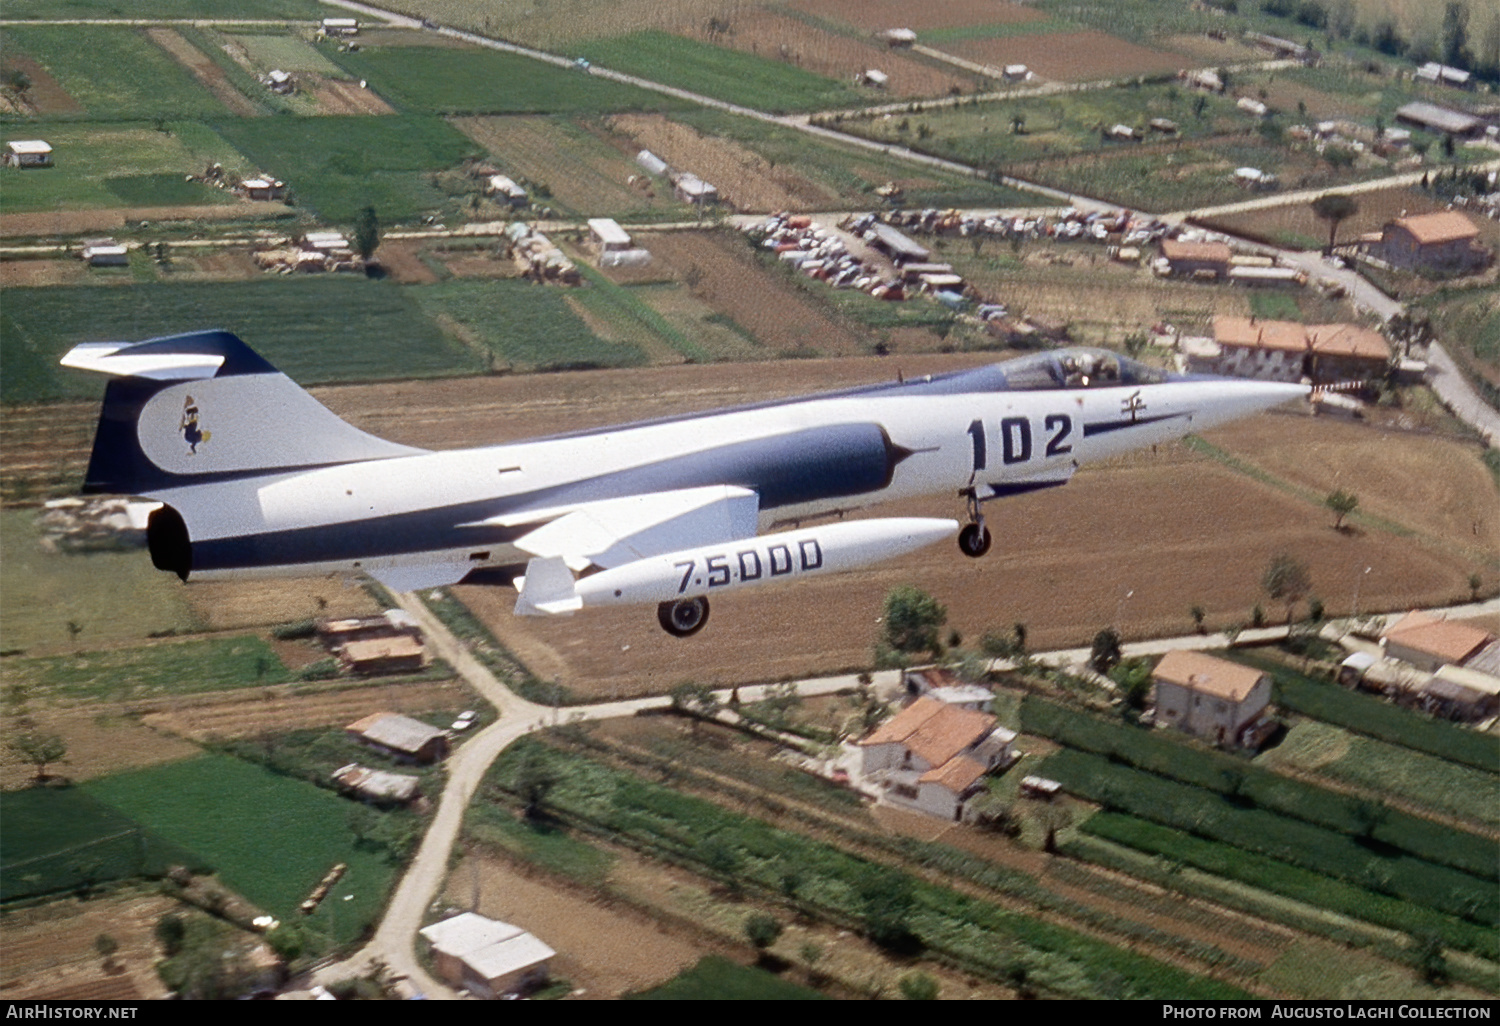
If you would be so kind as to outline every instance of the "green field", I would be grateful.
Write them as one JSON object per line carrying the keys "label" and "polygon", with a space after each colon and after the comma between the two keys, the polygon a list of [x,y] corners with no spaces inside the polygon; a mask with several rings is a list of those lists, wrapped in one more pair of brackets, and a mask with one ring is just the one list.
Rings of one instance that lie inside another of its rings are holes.
{"label": "green field", "polygon": [[[90,647],[143,638],[154,632],[195,630],[201,626],[189,610],[182,584],[156,570],[139,550],[74,553],[48,551],[42,547],[33,509],[0,511],[0,564],[4,569],[4,595],[0,605],[0,635],[5,649],[55,648],[73,641],[67,625],[71,622],[82,628],[76,643]],[[108,590],[97,587],[100,580],[110,581]]]}
{"label": "green field", "polygon": [[37,59],[86,112],[83,116],[95,120],[161,118],[176,120],[223,116],[228,110],[181,65],[137,29],[82,25],[62,26],[13,26],[6,30],[7,46]]}
{"label": "green field", "polygon": [[645,355],[637,346],[602,341],[592,333],[569,305],[569,296],[562,290],[541,287],[528,280],[510,279],[495,281],[455,281],[412,288],[412,294],[420,308],[431,317],[445,316],[460,324],[474,345],[483,347],[492,357],[491,366],[495,369],[531,371],[636,366],[647,363]]}
{"label": "green field", "polygon": [[250,61],[265,70],[279,69],[290,73],[309,72],[335,78],[348,78],[346,71],[331,61],[313,45],[299,35],[289,34],[262,34],[236,33],[229,37],[244,48]]}
{"label": "green field", "polygon": [[[222,883],[255,905],[283,920],[307,921],[342,944],[356,939],[380,914],[396,870],[383,850],[357,842],[348,824],[349,812],[358,805],[331,792],[228,757],[208,755],[172,764],[96,779],[82,787],[88,794],[124,812],[160,836],[200,854],[214,866]],[[337,862],[349,868],[313,916],[302,918],[296,907]]]}
{"label": "green field", "polygon": [[29,698],[40,700],[97,700],[128,701],[286,683],[295,679],[270,647],[258,637],[248,635],[178,642],[164,641],[146,647],[87,651],[71,655],[47,657],[12,657],[0,664],[0,682],[23,685]]}
{"label": "green field", "polygon": [[1256,759],[1259,765],[1294,767],[1494,828],[1500,828],[1500,779],[1495,774],[1363,736],[1320,721],[1298,722],[1277,746]]}
{"label": "green field", "polygon": [[[917,165],[859,147],[823,140],[785,126],[705,108],[674,115],[674,120],[682,121],[708,136],[725,136],[752,150],[772,165],[794,167],[802,175],[838,194],[854,206],[877,203],[873,190],[890,181],[901,181],[906,191],[905,204],[913,206],[968,207],[1035,206],[1043,202],[1038,195],[994,184],[982,178]],[[847,123],[833,127],[844,129]]]}
{"label": "green field", "polygon": [[[192,122],[173,121],[164,123],[161,131],[141,123],[54,123],[46,125],[6,126],[2,139],[44,137],[54,148],[54,167],[21,171],[8,167],[0,172],[0,213],[118,207],[128,204],[147,205],[216,204],[236,202],[230,194],[203,184],[184,181],[187,175],[201,174],[210,163],[218,162],[228,170],[247,176],[256,168],[207,126]],[[247,208],[247,217],[257,212]]]}
{"label": "green field", "polygon": [[204,859],[144,829],[142,825],[77,788],[46,787],[0,794],[0,816],[6,827],[0,834],[0,901],[91,887],[99,883],[141,876],[161,876],[173,865],[185,865],[201,872],[212,868]]}
{"label": "green field", "polygon": [[609,39],[595,39],[580,47],[583,56],[601,66],[761,111],[778,113],[862,104],[865,98],[854,86],[755,55],[722,48],[657,31],[646,31]]}
{"label": "green field", "polygon": [[368,80],[376,92],[399,108],[414,113],[495,114],[597,113],[680,108],[686,104],[660,94],[512,53],[486,49],[456,49],[449,47],[400,46],[364,48],[356,52],[329,54],[354,77]]}
{"label": "green field", "polygon": [[628,1000],[824,1000],[824,994],[792,983],[762,969],[740,966],[719,956],[707,956],[672,980],[648,991],[626,996]]}
{"label": "green field", "polygon": [[300,384],[474,374],[484,369],[478,357],[447,336],[425,315],[409,290],[385,281],[332,275],[289,278],[270,277],[242,282],[10,289],[0,313],[0,362],[6,367],[0,393],[5,402],[38,402],[65,398],[96,399],[101,392],[98,376],[61,369],[56,363],[71,346],[83,341],[133,340],[218,327],[235,333]]}
{"label": "green field", "polygon": [[[295,19],[315,21],[328,16],[330,8],[313,0],[150,0],[149,17],[160,19],[250,19],[263,18],[269,20]],[[135,6],[123,0],[6,0],[4,16],[10,19],[59,20],[134,17],[141,16]]]}
{"label": "green field", "polygon": [[418,115],[398,116],[277,117],[222,121],[216,126],[221,134],[265,171],[289,183],[298,205],[312,210],[325,222],[349,225],[364,206],[374,206],[383,224],[397,224],[455,201],[432,182],[432,174],[453,168],[466,157],[478,155],[478,147],[440,118]]}

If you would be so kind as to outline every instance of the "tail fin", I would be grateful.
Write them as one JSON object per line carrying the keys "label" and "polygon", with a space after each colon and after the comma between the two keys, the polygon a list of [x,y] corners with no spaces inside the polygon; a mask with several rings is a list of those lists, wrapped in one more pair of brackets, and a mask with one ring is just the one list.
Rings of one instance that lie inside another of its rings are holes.
{"label": "tail fin", "polygon": [[110,374],[83,492],[146,495],[184,485],[298,468],[417,454],[424,451],[388,442],[350,426],[229,332],[203,331],[135,343],[93,343],[76,346],[61,361],[64,366]]}

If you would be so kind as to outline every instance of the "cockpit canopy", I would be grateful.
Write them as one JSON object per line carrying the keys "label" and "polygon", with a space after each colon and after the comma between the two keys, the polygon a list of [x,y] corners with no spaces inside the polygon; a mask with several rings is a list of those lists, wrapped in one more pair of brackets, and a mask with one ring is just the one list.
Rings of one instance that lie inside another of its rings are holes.
{"label": "cockpit canopy", "polygon": [[1076,347],[1040,353],[1005,362],[997,367],[1005,381],[998,389],[1019,391],[1079,389],[1146,385],[1167,381],[1167,373],[1106,349]]}

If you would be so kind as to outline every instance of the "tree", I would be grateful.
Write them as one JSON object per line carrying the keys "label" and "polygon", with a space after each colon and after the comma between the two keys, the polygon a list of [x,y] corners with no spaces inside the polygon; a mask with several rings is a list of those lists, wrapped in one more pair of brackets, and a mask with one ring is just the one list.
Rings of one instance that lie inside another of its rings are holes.
{"label": "tree", "polygon": [[107,933],[101,933],[95,938],[93,946],[95,951],[101,957],[105,970],[111,969],[113,964],[113,957],[120,947],[117,940]]}
{"label": "tree", "polygon": [[912,971],[902,975],[898,981],[898,987],[904,999],[916,1001],[928,1001],[937,1000],[940,992],[940,986],[938,982],[927,974],[917,971]]}
{"label": "tree", "polygon": [[45,782],[48,778],[46,767],[50,764],[66,761],[68,746],[60,734],[40,734],[33,731],[29,731],[11,739],[7,744],[10,749],[20,755],[22,759],[36,767],[36,782]]}
{"label": "tree", "polygon": [[1325,252],[1332,253],[1338,228],[1341,223],[1358,212],[1358,204],[1351,196],[1340,193],[1326,193],[1312,200],[1311,207],[1316,216],[1330,224],[1330,232],[1328,246]]}
{"label": "tree", "polygon": [[1205,628],[1206,610],[1200,605],[1194,604],[1190,610],[1190,614],[1193,620],[1195,629],[1197,633],[1201,634],[1205,633]]}
{"label": "tree", "polygon": [[1311,586],[1310,573],[1306,565],[1286,553],[1272,558],[1262,579],[1262,587],[1273,600],[1285,602],[1287,609],[1286,623],[1292,623],[1294,605],[1309,593]]}
{"label": "tree", "polygon": [[354,250],[368,263],[380,243],[380,225],[374,206],[364,206],[357,214],[353,230]]}
{"label": "tree", "polygon": [[1441,936],[1435,933],[1425,932],[1412,936],[1412,961],[1426,983],[1433,986],[1440,986],[1448,982],[1449,970],[1443,950],[1443,942]]}
{"label": "tree", "polygon": [[1340,489],[1329,494],[1325,500],[1325,504],[1336,516],[1335,530],[1343,530],[1343,520],[1358,507],[1358,499],[1353,493]]}
{"label": "tree", "polygon": [[523,802],[524,816],[533,820],[541,818],[547,794],[557,783],[557,775],[544,761],[529,750],[523,757],[515,772],[514,790]]}
{"label": "tree", "polygon": [[765,961],[767,951],[783,933],[783,926],[775,917],[762,912],[755,912],[748,916],[743,923],[743,930],[746,937],[757,950],[759,960]]}
{"label": "tree", "polygon": [[1089,665],[1098,673],[1106,674],[1118,664],[1122,657],[1121,640],[1117,631],[1112,628],[1104,628],[1094,636]]}
{"label": "tree", "polygon": [[929,595],[914,586],[904,585],[893,589],[886,597],[881,640],[890,648],[904,654],[931,653],[936,656],[941,650],[939,630],[946,622],[946,609]]}
{"label": "tree", "polygon": [[1471,65],[1473,57],[1468,45],[1468,26],[1469,12],[1467,4],[1461,0],[1451,0],[1446,4],[1441,33],[1442,63],[1454,67],[1468,69]]}

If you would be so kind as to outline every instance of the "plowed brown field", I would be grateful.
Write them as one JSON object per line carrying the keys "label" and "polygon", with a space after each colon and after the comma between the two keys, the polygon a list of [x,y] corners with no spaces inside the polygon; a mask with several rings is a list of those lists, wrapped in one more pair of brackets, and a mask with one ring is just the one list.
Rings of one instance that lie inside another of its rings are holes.
{"label": "plowed brown field", "polygon": [[913,4],[902,0],[796,0],[791,6],[818,17],[841,22],[873,32],[896,27],[906,27],[917,31],[997,24],[1023,23],[1044,19],[1046,15],[1029,7],[1003,0],[948,0],[942,3]]}
{"label": "plowed brown field", "polygon": [[[692,282],[693,293],[721,314],[725,314],[767,346],[779,352],[812,351],[827,355],[852,355],[864,349],[863,339],[771,275],[763,275],[743,239],[725,235],[675,232],[649,236],[649,246],[655,257],[672,267],[679,279]],[[749,281],[757,282],[754,288],[745,287]]]}
{"label": "plowed brown field", "polygon": [[236,116],[255,116],[263,113],[254,103],[232,85],[218,66],[179,34],[176,30],[168,28],[148,28],[147,36],[180,64],[189,70],[193,76]]}
{"label": "plowed brown field", "polygon": [[1041,78],[1064,81],[1084,81],[1174,71],[1188,67],[1190,62],[1181,55],[1136,45],[1097,31],[1074,32],[969,40],[941,47],[958,56],[999,67],[1008,64],[1025,64]]}
{"label": "plowed brown field", "polygon": [[796,168],[770,162],[730,140],[704,135],[692,128],[659,115],[620,115],[610,120],[611,129],[629,136],[640,148],[649,149],[674,168],[690,172],[715,185],[723,201],[739,211],[760,212],[835,209],[841,204],[837,193],[802,176]]}
{"label": "plowed brown field", "polygon": [[871,92],[872,100],[890,97],[940,96],[954,89],[969,91],[975,86],[975,79],[939,69],[872,41],[857,40],[818,28],[800,19],[768,11],[752,11],[730,18],[730,32],[710,34],[700,26],[685,33],[694,39],[754,54],[789,61],[801,69],[835,79],[850,80],[872,68],[888,74],[889,81],[883,92]]}
{"label": "plowed brown field", "polygon": [[[6,72],[17,71],[25,74],[31,81],[24,103],[19,105],[21,112],[43,115],[80,113],[83,108],[40,63],[29,57],[11,51],[0,66]],[[7,47],[13,47],[13,42],[7,41]]]}
{"label": "plowed brown field", "polygon": [[[0,992],[7,1001],[48,998],[74,1000],[161,1000],[168,994],[153,969],[159,953],[152,933],[161,916],[182,908],[175,900],[157,895],[130,894],[80,903],[69,901],[9,912],[0,935]],[[107,970],[94,948],[95,939],[103,933],[111,936],[120,944]]]}

